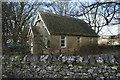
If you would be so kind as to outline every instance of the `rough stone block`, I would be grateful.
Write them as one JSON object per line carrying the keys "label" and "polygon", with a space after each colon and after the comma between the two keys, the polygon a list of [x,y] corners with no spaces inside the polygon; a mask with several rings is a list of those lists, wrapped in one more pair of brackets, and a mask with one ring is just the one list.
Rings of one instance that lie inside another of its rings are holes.
{"label": "rough stone block", "polygon": [[116,62],[120,64],[120,54],[114,54],[114,55]]}
{"label": "rough stone block", "polygon": [[67,57],[66,56],[62,56],[62,62],[66,62],[67,61]]}
{"label": "rough stone block", "polygon": [[53,55],[52,57],[52,61],[55,62],[59,62],[58,57],[60,56],[58,55]]}
{"label": "rough stone block", "polygon": [[112,55],[109,55],[109,60],[111,64],[115,64],[115,60],[114,55],[110,54]]}
{"label": "rough stone block", "polygon": [[48,62],[52,62],[52,56],[48,56],[47,61]]}
{"label": "rough stone block", "polygon": [[101,55],[101,56],[103,59],[105,63],[110,63],[109,59],[108,54],[103,54],[105,55]]}
{"label": "rough stone block", "polygon": [[86,57],[83,57],[83,63],[89,63],[89,59],[88,56],[84,56]]}
{"label": "rough stone block", "polygon": [[41,55],[40,57],[40,61],[45,62],[46,63],[49,55]]}
{"label": "rough stone block", "polygon": [[90,63],[95,64],[96,62],[96,61],[94,56],[89,56],[89,59]]}
{"label": "rough stone block", "polygon": [[79,56],[76,56],[76,63],[80,63],[83,62],[83,57]]}
{"label": "rough stone block", "polygon": [[104,61],[102,57],[98,56],[95,57],[97,63],[104,63]]}
{"label": "rough stone block", "polygon": [[35,61],[39,61],[39,56],[35,55],[31,56],[30,57],[30,61],[37,62]]}

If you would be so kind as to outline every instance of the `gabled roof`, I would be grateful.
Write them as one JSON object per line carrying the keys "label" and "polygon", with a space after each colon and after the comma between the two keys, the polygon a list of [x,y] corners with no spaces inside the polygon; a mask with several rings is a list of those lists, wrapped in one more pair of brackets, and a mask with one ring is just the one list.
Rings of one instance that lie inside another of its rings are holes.
{"label": "gabled roof", "polygon": [[[30,28],[29,28],[28,35],[27,36],[29,36],[31,32],[31,30],[32,30],[33,33],[34,35],[36,37],[36,36],[43,36],[41,35],[40,28],[32,25],[30,25]],[[31,30],[30,29],[31,29]]]}
{"label": "gabled roof", "polygon": [[39,12],[46,26],[47,27],[51,34],[56,35],[68,35],[83,36],[98,36],[95,32],[95,31],[91,29],[91,28],[85,21],[78,19],[66,16],[62,16],[54,14],[43,12]]}
{"label": "gabled roof", "polygon": [[33,33],[37,35],[39,34],[40,35],[41,34],[39,29],[41,29],[39,27],[31,26]]}

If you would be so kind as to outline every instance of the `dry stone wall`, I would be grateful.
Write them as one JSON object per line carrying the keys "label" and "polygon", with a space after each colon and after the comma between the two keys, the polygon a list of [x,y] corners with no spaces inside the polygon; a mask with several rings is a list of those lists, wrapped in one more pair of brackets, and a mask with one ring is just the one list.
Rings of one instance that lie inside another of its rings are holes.
{"label": "dry stone wall", "polygon": [[120,77],[120,54],[108,54],[92,56],[83,56],[85,57],[77,56],[65,56],[61,54],[62,55],[3,55],[2,58],[1,56],[3,64],[2,62],[3,69],[2,70],[3,72],[2,77],[5,78],[9,78],[7,77],[14,78],[77,78],[86,79],[107,80],[111,79],[118,80]]}

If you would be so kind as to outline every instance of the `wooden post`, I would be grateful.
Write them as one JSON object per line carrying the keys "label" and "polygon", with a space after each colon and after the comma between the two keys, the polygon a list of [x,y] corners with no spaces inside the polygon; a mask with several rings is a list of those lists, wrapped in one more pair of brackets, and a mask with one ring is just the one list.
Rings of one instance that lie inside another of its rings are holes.
{"label": "wooden post", "polygon": [[59,50],[60,54],[62,53],[61,50],[62,49]]}
{"label": "wooden post", "polygon": [[74,54],[75,52],[75,47],[74,49]]}

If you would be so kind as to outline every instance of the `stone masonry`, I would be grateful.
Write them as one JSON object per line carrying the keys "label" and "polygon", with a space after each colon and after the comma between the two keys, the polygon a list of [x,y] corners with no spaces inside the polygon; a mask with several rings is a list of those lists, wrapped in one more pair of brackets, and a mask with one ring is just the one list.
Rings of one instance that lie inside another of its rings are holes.
{"label": "stone masonry", "polygon": [[120,61],[120,54],[103,54],[105,55],[87,56],[73,56],[55,55],[4,55],[1,57],[3,62],[2,65],[3,67],[2,72],[3,70],[2,77],[5,78],[74,78],[87,79],[104,80],[109,80],[111,79],[116,80],[120,79],[120,65],[119,67]]}

